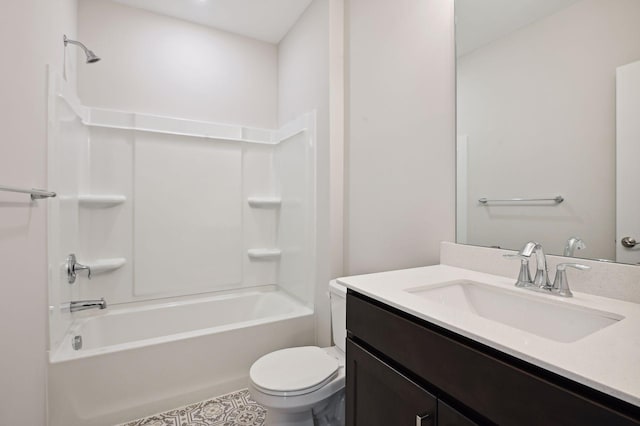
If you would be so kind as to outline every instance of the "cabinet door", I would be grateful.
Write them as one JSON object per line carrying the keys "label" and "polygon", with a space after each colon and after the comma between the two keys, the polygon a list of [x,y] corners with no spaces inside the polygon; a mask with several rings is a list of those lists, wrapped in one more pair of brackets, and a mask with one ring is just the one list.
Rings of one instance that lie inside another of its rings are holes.
{"label": "cabinet door", "polygon": [[347,426],[435,426],[435,421],[437,402],[435,397],[382,361],[352,341],[347,339],[347,376],[346,380],[347,400],[346,406]]}
{"label": "cabinet door", "polygon": [[466,417],[456,410],[439,400],[438,402],[437,425],[440,426],[477,426],[477,424]]}

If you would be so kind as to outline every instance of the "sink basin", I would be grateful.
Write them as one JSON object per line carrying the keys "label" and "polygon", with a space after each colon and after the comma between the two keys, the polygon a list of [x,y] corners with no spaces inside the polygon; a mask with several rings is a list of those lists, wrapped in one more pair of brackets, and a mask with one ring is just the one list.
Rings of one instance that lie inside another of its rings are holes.
{"label": "sink basin", "polygon": [[478,316],[555,341],[568,343],[576,341],[597,331],[612,325],[625,318],[616,314],[577,306],[552,300],[553,295],[541,296],[529,295],[519,291],[508,290],[469,280],[458,280],[434,286],[414,288],[406,291],[429,301]]}

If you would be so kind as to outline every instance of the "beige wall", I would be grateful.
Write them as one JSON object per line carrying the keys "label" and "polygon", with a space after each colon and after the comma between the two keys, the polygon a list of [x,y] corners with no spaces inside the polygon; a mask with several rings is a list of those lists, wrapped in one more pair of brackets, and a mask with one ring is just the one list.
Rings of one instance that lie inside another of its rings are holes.
{"label": "beige wall", "polygon": [[[45,391],[46,387],[47,309],[46,200],[30,203],[27,195],[0,194],[0,264],[2,271],[0,282],[4,290],[0,303],[0,341],[4,342],[0,363],[0,425],[40,426],[46,423]],[[0,3],[0,36],[6,41],[3,52],[4,58],[0,71],[0,126],[3,130],[0,145],[0,183],[6,185],[46,188],[46,119],[46,64],[51,64],[58,72],[62,72],[64,53],[62,38],[64,32],[71,36],[75,36],[75,0],[31,0]],[[67,71],[71,79],[75,72],[75,59]]]}
{"label": "beige wall", "polygon": [[[587,249],[578,252],[580,257],[615,259],[615,67],[640,59],[640,2],[633,0],[584,0],[460,58],[458,64],[458,132],[468,138],[468,243],[516,249],[530,239],[540,241],[550,253],[561,254],[567,238],[578,235],[587,243]],[[559,193],[567,199],[559,206],[519,207],[484,207],[478,204],[478,198],[502,198],[554,196]]]}
{"label": "beige wall", "polygon": [[257,127],[274,128],[277,123],[277,46],[272,44],[107,1],[95,0],[80,0],[78,12],[78,34],[83,41],[104,60],[88,67],[81,67],[78,78],[78,93],[85,105],[197,120],[202,120]]}
{"label": "beige wall", "polygon": [[439,241],[454,239],[455,194],[454,83],[453,0],[348,0],[347,5],[348,81],[346,186],[347,224],[346,274],[357,274],[439,263]]}

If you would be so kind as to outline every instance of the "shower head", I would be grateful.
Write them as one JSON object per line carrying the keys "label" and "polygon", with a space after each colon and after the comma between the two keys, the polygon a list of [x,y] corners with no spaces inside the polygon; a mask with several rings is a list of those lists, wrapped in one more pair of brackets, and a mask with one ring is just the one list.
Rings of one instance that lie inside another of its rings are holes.
{"label": "shower head", "polygon": [[89,50],[86,53],[87,58],[86,63],[93,63],[97,62],[101,60],[101,58],[96,55],[95,54],[93,51]]}
{"label": "shower head", "polygon": [[100,61],[101,57],[100,59],[94,52],[90,50],[82,43],[74,40],[68,39],[66,35],[65,34],[63,39],[65,47],[70,43],[79,46],[84,52],[86,56],[86,63],[91,64],[89,63],[94,63]]}

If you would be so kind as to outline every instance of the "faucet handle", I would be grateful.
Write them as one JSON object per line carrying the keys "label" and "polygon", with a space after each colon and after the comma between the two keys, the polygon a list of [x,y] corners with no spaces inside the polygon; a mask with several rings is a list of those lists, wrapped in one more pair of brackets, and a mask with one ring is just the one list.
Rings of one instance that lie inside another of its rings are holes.
{"label": "faucet handle", "polygon": [[83,270],[88,270],[88,278],[91,279],[91,269],[89,266],[78,263],[75,254],[71,253],[68,257],[66,263],[66,269],[68,281],[69,284],[73,284],[76,280],[77,272]]}
{"label": "faucet handle", "polygon": [[592,267],[586,265],[575,263],[561,263],[557,265],[557,270],[562,271],[563,271],[568,267],[569,267],[580,270],[590,270],[591,268]]}
{"label": "faucet handle", "polygon": [[532,285],[532,281],[529,268],[529,257],[519,254],[504,254],[503,257],[510,260],[514,260],[517,259],[521,261],[521,265],[519,274],[517,280],[515,284],[516,287],[527,287]]}
{"label": "faucet handle", "polygon": [[560,296],[567,297],[572,297],[573,295],[570,290],[566,274],[566,268],[568,267],[584,271],[592,269],[591,267],[586,265],[575,263],[561,263],[557,265],[557,269],[553,284],[550,291]]}
{"label": "faucet handle", "polygon": [[78,263],[77,262],[74,266],[74,272],[76,272],[82,270],[87,270],[88,272],[88,279],[91,279],[92,275],[91,269],[90,266],[85,265]]}

